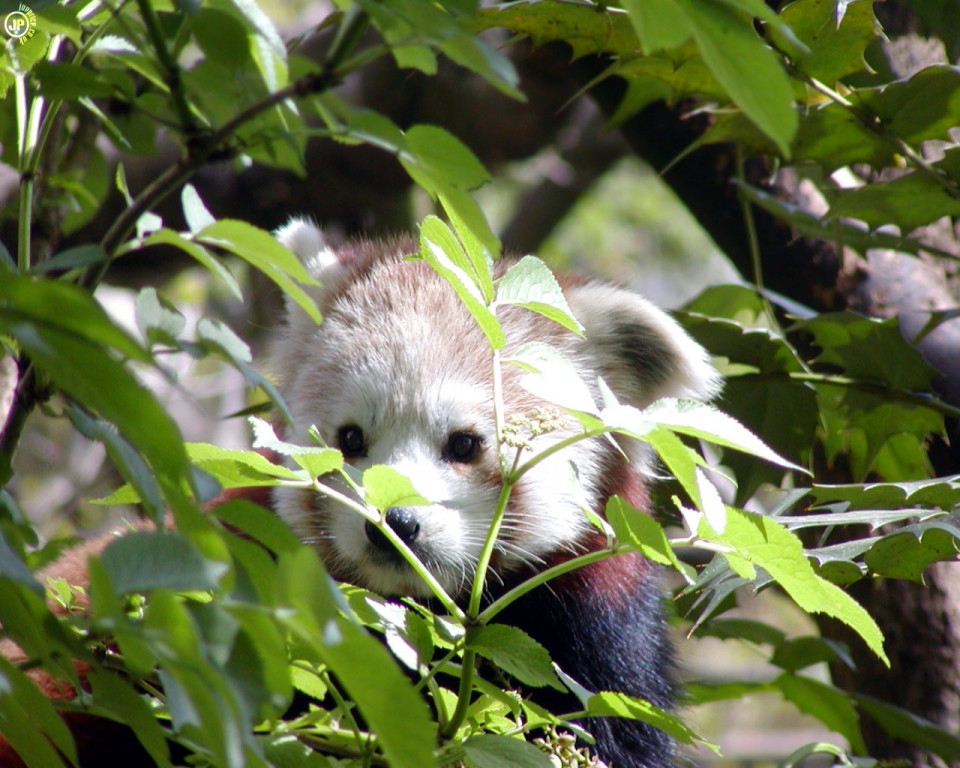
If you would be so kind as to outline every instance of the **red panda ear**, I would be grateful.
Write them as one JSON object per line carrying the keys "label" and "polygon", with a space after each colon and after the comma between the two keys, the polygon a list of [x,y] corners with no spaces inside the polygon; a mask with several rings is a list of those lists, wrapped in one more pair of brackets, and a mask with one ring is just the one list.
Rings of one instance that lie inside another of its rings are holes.
{"label": "red panda ear", "polygon": [[[320,283],[320,287],[314,287],[308,291],[322,313],[329,299],[336,291],[348,271],[342,262],[337,252],[314,223],[304,218],[295,217],[275,232],[276,239],[294,253],[304,266],[309,274]],[[288,298],[287,304],[288,319],[292,322],[295,316],[301,313],[298,306]]]}
{"label": "red panda ear", "polygon": [[585,327],[587,348],[594,359],[600,374],[622,402],[643,408],[661,397],[670,397],[709,400],[719,393],[723,380],[711,363],[707,351],[691,338],[668,314],[637,294],[608,284],[587,283],[569,288],[564,292],[574,314]]}

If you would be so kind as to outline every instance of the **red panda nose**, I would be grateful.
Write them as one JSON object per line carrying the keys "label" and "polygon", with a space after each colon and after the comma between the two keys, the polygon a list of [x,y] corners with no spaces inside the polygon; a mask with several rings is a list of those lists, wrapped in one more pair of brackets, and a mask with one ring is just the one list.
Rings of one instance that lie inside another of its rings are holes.
{"label": "red panda nose", "polygon": [[[414,542],[420,531],[420,524],[414,509],[405,507],[391,507],[386,512],[385,521],[403,542],[409,546]],[[378,527],[368,521],[365,525],[365,532],[368,540],[378,548],[388,552],[394,551],[394,547]]]}

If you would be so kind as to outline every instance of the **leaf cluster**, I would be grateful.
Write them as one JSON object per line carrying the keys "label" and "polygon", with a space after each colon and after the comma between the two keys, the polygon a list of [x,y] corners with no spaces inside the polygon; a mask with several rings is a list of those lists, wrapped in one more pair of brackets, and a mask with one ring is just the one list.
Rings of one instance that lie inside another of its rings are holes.
{"label": "leaf cluster", "polygon": [[[828,206],[822,216],[795,208],[739,180],[743,204],[760,206],[803,233],[857,249],[931,250],[914,230],[957,210],[960,163],[950,132],[960,118],[960,77],[952,66],[932,66],[900,81],[855,81],[879,32],[870,3],[799,0],[776,14],[758,0],[624,0],[623,7],[543,0],[483,8],[468,0],[441,4],[410,0],[337,2],[332,43],[319,62],[294,56],[270,19],[250,0],[65,2],[38,7],[35,35],[0,50],[0,159],[18,178],[15,245],[0,249],[0,335],[18,371],[0,447],[0,477],[7,484],[26,417],[37,406],[104,446],[126,485],[109,502],[140,502],[149,520],[90,560],[89,586],[40,582],[35,571],[51,557],[7,490],[0,498],[0,626],[23,655],[0,658],[0,730],[31,767],[77,764],[74,739],[28,676],[35,669],[73,686],[78,696],[56,707],[125,723],[158,766],[173,765],[173,744],[199,766],[544,766],[561,753],[575,766],[582,756],[562,746],[585,717],[618,716],[648,721],[683,743],[703,742],[677,716],[618,693],[585,690],[552,663],[545,648],[496,617],[512,601],[573,568],[633,550],[677,572],[692,632],[757,647],[777,670],[768,680],[689,685],[691,705],[772,692],[842,736],[846,743],[821,748],[849,765],[854,754],[869,762],[859,723],[862,714],[949,762],[960,759],[958,739],[904,711],[804,674],[818,662],[854,665],[858,651],[819,637],[789,637],[777,627],[723,615],[751,590],[780,588],[805,612],[826,614],[848,625],[884,660],[881,630],[842,587],[864,578],[921,579],[929,563],[956,558],[960,480],[931,477],[926,445],[958,411],[937,398],[930,369],[893,320],[878,321],[847,312],[823,315],[776,303],[757,286],[716,288],[697,298],[683,318],[689,331],[715,354],[728,380],[721,407],[664,400],[642,411],[618,404],[601,383],[599,403],[556,349],[535,342],[505,361],[498,309],[520,306],[582,334],[547,266],[528,256],[495,281],[490,270],[501,244],[471,193],[491,177],[461,140],[434,125],[404,126],[345,100],[335,86],[382,54],[429,77],[443,55],[510,96],[521,97],[515,68],[480,32],[497,28],[542,44],[565,41],[575,57],[605,55],[609,64],[599,79],[624,78],[626,93],[611,122],[617,125],[654,101],[690,102],[712,115],[700,144],[729,141],[793,167],[820,190]],[[578,426],[574,433],[538,452],[518,432],[552,428],[553,415],[535,413],[527,424],[508,424],[497,397],[503,490],[466,605],[448,595],[381,519],[384,508],[420,498],[408,480],[381,466],[353,478],[335,449],[282,442],[264,421],[253,422],[258,453],[185,443],[172,416],[136,376],[174,354],[223,359],[289,419],[281,399],[242,341],[223,323],[203,318],[187,335],[184,315],[151,287],[137,298],[138,339],[109,317],[92,294],[112,263],[156,244],[178,248],[240,299],[239,263],[263,273],[315,321],[311,279],[292,254],[250,223],[213,217],[187,180],[209,162],[260,163],[303,174],[303,149],[312,135],[390,152],[438,208],[421,222],[418,255],[448,280],[489,340],[494,391],[507,364],[522,367],[530,387]],[[617,497],[603,510],[584,510],[608,546],[551,568],[486,605],[482,599],[490,558],[510,493],[522,474],[566,445],[613,434],[648,443],[673,477],[675,526],[663,526]],[[340,472],[359,498],[347,500],[399,548],[437,597],[436,606],[394,601],[330,581],[318,556],[261,506],[235,499],[205,514],[201,504],[221,489],[288,484],[336,494],[323,478]],[[181,155],[159,178],[132,194],[122,164],[109,170],[98,137],[130,156],[152,152],[160,130],[177,140]],[[113,186],[128,204],[100,241],[61,250],[60,239],[89,221]],[[582,702],[578,712],[547,712],[522,693],[542,686],[571,690]],[[854,164],[904,168],[896,178],[861,186],[842,185],[834,171]],[[154,209],[179,188],[186,230],[166,225]],[[825,470],[846,469],[851,484],[817,484]],[[691,548],[706,554],[707,564],[695,569],[684,558]],[[372,25],[377,42],[360,43]]]}

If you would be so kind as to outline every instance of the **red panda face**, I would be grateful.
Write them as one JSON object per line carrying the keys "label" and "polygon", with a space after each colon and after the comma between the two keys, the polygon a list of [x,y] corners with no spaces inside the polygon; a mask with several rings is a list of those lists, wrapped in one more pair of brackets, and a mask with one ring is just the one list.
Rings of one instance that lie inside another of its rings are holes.
{"label": "red panda face", "polygon": [[[500,495],[501,459],[494,422],[493,357],[486,339],[451,287],[425,263],[401,258],[417,249],[412,242],[358,243],[333,253],[312,226],[296,221],[280,232],[280,239],[300,256],[323,284],[315,295],[325,320],[319,327],[296,309],[290,309],[289,329],[276,348],[275,363],[295,426],[285,439],[309,446],[308,428],[314,424],[328,445],[339,448],[354,471],[385,464],[409,478],[428,505],[396,506],[385,511],[386,521],[424,563],[450,595],[467,592]],[[665,388],[673,394],[711,394],[717,380],[700,349],[665,315],[643,303],[640,318],[630,305],[618,310],[611,297],[631,293],[587,283],[573,289],[588,300],[583,312],[588,330],[587,342],[543,317],[514,307],[499,314],[507,340],[505,359],[526,341],[544,341],[566,353],[596,397],[598,375],[602,375],[626,402],[652,401]],[[557,453],[524,476],[513,492],[496,546],[492,579],[527,568],[537,569],[555,553],[575,551],[592,529],[583,508],[602,509],[608,477],[624,459],[609,441],[595,438]],[[386,594],[428,596],[429,590],[377,528],[334,497],[300,489],[278,488],[274,499],[277,510],[304,540],[316,546],[333,576]],[[527,414],[546,404],[527,389],[521,369],[504,366],[503,393],[506,416]],[[570,418],[562,427],[534,439],[534,452],[579,430]],[[354,495],[346,480],[332,476],[323,480],[341,494]],[[606,330],[590,338],[591,314],[603,317]],[[675,347],[680,346],[701,382],[696,386]],[[645,468],[641,450],[625,446],[638,460],[636,472]],[[623,336],[637,336],[634,346]]]}

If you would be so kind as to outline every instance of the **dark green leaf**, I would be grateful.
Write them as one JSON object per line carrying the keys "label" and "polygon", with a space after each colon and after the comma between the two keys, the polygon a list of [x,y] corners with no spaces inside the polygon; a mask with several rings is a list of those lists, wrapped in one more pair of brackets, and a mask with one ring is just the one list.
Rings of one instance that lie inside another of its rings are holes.
{"label": "dark green leaf", "polygon": [[468,768],[552,768],[553,763],[546,753],[524,740],[491,734],[481,734],[470,737],[463,743]]}
{"label": "dark green leaf", "polygon": [[861,710],[867,714],[874,720],[889,734],[897,738],[906,740],[940,757],[949,765],[960,761],[960,738],[948,732],[932,723],[891,704],[860,694],[852,695]]}
{"label": "dark green leaf", "polygon": [[[867,70],[864,56],[866,48],[881,33],[873,9],[873,3],[868,0],[857,0],[845,3],[842,19],[838,22],[837,3],[832,0],[798,0],[783,8],[780,17],[808,48],[808,52],[797,57],[797,63],[803,72],[831,87],[843,77]],[[770,31],[774,40],[779,41],[781,36],[775,27]]]}
{"label": "dark green leaf", "polygon": [[58,715],[50,702],[40,691],[35,684],[5,658],[0,655],[0,719],[3,735],[30,768],[60,768],[68,763],[77,766],[77,755],[72,735]]}
{"label": "dark green leaf", "polygon": [[874,544],[864,557],[864,562],[874,574],[891,578],[907,579],[923,584],[923,573],[927,566],[935,562],[955,559],[958,550],[957,541],[960,531],[937,527],[921,526],[917,531],[905,531],[886,536]]}
{"label": "dark green leaf", "polygon": [[468,632],[467,639],[467,646],[525,684],[537,687],[548,686],[561,691],[566,691],[553,670],[549,654],[544,647],[518,628],[499,624],[489,624]]}
{"label": "dark green leaf", "polygon": [[119,538],[108,546],[101,555],[101,560],[115,589],[120,593],[142,592],[158,589],[178,591],[203,590],[215,590],[227,569],[226,564],[205,558],[196,547],[176,532],[156,530],[152,531],[135,531]]}
{"label": "dark green leaf", "polygon": [[806,677],[783,673],[776,682],[786,699],[796,705],[799,710],[818,719],[829,729],[843,735],[857,753],[863,754],[867,752],[860,729],[859,717],[848,694],[834,687]]}

